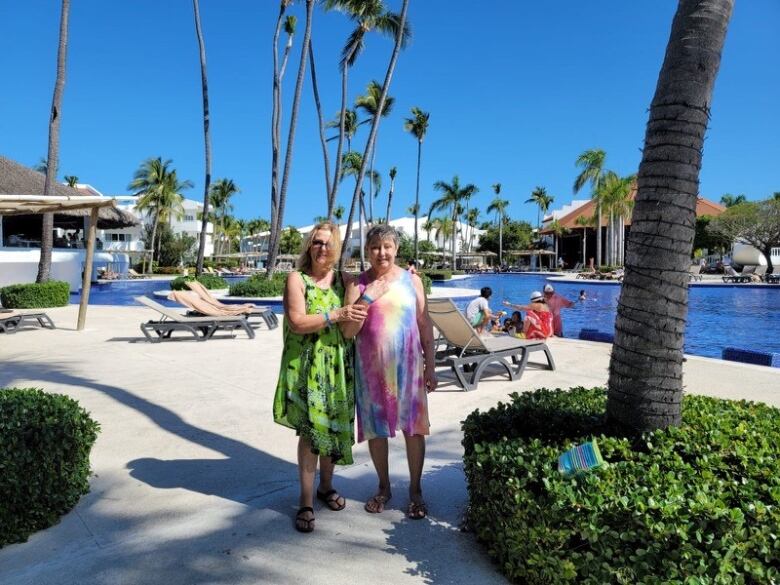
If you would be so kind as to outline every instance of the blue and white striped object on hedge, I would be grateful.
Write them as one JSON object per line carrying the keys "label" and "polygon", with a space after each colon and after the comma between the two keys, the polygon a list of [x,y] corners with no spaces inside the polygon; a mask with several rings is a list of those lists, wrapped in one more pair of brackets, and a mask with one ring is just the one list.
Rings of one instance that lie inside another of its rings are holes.
{"label": "blue and white striped object on hedge", "polygon": [[606,465],[599,450],[596,440],[594,440],[575,447],[567,451],[558,458],[558,470],[566,476],[576,475],[602,467]]}

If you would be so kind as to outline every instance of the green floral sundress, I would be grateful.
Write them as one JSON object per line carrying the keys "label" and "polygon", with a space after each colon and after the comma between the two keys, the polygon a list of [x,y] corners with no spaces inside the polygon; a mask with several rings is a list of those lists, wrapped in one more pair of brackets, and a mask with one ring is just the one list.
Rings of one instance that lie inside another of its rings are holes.
{"label": "green floral sundress", "polygon": [[[275,422],[296,430],[297,434],[310,440],[313,453],[329,456],[338,464],[353,464],[351,448],[354,443],[355,407],[352,342],[344,338],[339,327],[334,325],[309,334],[296,334],[290,328],[285,317],[283,324],[284,347],[273,407]],[[324,290],[318,287],[308,275],[299,272],[305,285],[306,314],[321,314],[343,306],[344,290],[340,274],[336,271],[331,288]]]}

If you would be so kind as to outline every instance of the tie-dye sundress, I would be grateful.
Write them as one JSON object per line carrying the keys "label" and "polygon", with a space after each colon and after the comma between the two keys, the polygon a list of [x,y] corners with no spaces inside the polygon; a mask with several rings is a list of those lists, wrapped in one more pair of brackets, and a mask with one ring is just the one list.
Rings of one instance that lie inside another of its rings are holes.
{"label": "tie-dye sundress", "polygon": [[[358,426],[358,442],[368,439],[394,437],[397,429],[409,435],[429,435],[427,394],[424,384],[424,361],[418,326],[416,321],[417,301],[416,292],[409,272],[402,271],[400,277],[391,283],[388,291],[369,306],[368,315],[355,342],[356,354],[355,391],[356,395]],[[363,293],[369,281],[367,274],[363,272],[359,279],[359,290]]]}
{"label": "tie-dye sundress", "polygon": [[[340,328],[334,325],[309,334],[294,334],[285,318],[283,325],[284,345],[278,382],[273,405],[275,422],[296,430],[297,434],[310,440],[313,453],[329,456],[338,464],[353,464],[351,448],[354,443],[354,386],[352,342],[343,338]],[[340,274],[335,273],[332,287],[325,290],[319,288],[309,276],[300,272],[305,286],[306,314],[322,314],[342,306],[344,292]]]}

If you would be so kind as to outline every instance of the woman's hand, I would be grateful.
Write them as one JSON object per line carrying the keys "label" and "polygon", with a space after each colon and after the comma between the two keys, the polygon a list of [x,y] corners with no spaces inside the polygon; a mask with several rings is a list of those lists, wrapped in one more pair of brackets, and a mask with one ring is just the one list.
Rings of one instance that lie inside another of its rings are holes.
{"label": "woman's hand", "polygon": [[435,370],[435,365],[428,366],[426,363],[424,370],[424,384],[427,392],[429,393],[435,391],[437,387],[438,383],[437,376]]}
{"label": "woman's hand", "polygon": [[368,284],[363,294],[367,295],[374,301],[383,296],[389,289],[389,285],[387,281],[381,280],[375,280]]}
{"label": "woman's hand", "polygon": [[368,306],[361,304],[348,304],[334,311],[336,318],[331,320],[338,322],[343,322],[362,323],[367,316]]}

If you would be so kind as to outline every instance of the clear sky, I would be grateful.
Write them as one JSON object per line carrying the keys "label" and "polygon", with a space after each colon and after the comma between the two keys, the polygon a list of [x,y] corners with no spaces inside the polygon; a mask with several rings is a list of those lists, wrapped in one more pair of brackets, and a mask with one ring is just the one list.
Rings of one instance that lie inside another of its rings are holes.
{"label": "clear sky", "polygon": [[[435,197],[432,183],[459,175],[463,183],[475,183],[481,190],[471,203],[484,211],[493,195],[490,185],[500,181],[512,218],[536,221],[536,208],[524,202],[537,184],[555,196],[554,208],[571,200],[576,156],[588,147],[607,150],[607,167],[623,175],[637,172],[647,117],[677,3],[673,0],[520,1],[410,0],[409,19],[413,29],[413,42],[401,55],[390,92],[396,99],[394,111],[380,126],[376,168],[386,176],[378,208],[385,209],[389,166],[399,167],[393,216],[400,216],[414,200],[416,142],[402,127],[412,105],[432,113],[423,151],[421,202],[424,210]],[[180,177],[194,181],[186,197],[202,199],[204,173],[200,69],[190,0],[73,0],[61,134],[60,175],[76,175],[106,194],[125,194],[134,171],[146,157],[172,158]],[[780,66],[780,3],[776,0],[737,0],[716,85],[701,177],[701,194],[717,201],[723,193],[743,193],[754,200],[780,190]],[[213,178],[231,177],[243,191],[233,199],[237,217],[269,217],[271,82],[271,41],[278,9],[278,0],[200,0],[207,53],[213,138]],[[48,116],[55,77],[60,4],[57,0],[0,0],[0,154],[31,166],[46,155]],[[284,223],[302,225],[325,212],[325,191],[315,112],[307,73]],[[313,30],[322,103],[329,118],[338,112],[340,96],[338,55],[351,27],[342,14],[316,11]],[[392,40],[372,34],[350,76],[349,101],[354,101],[371,79],[383,80]],[[285,112],[289,114],[303,29],[303,7],[298,4],[299,29],[285,82]],[[338,200],[347,207],[353,190],[347,179]],[[369,130],[365,125],[354,143],[361,152]],[[386,0],[391,9],[400,10],[401,0]]]}

